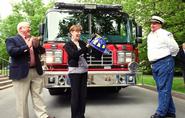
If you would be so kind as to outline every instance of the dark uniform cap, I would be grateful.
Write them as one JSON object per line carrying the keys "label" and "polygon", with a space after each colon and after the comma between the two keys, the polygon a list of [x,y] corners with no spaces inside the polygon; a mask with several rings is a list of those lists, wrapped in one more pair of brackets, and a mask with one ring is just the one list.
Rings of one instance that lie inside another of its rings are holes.
{"label": "dark uniform cap", "polygon": [[152,16],[151,21],[150,19],[151,23],[154,22],[162,24],[165,22],[164,19],[158,16]]}

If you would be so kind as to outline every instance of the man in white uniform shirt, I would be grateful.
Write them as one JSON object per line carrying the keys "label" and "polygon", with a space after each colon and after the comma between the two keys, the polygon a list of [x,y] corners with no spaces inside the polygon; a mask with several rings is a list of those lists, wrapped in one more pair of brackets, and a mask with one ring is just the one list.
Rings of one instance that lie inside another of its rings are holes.
{"label": "man in white uniform shirt", "polygon": [[171,92],[174,72],[174,61],[173,56],[176,56],[179,50],[179,49],[178,45],[174,39],[173,34],[161,28],[163,23],[164,23],[164,19],[158,16],[152,16],[151,21],[151,31],[148,36],[147,39],[147,45],[148,51],[147,49],[148,58],[151,63],[153,77],[155,80],[157,88],[158,96],[158,107],[154,115],[151,116],[151,118],[163,118],[167,117],[174,118],[176,117],[175,112],[175,106],[172,97]]}

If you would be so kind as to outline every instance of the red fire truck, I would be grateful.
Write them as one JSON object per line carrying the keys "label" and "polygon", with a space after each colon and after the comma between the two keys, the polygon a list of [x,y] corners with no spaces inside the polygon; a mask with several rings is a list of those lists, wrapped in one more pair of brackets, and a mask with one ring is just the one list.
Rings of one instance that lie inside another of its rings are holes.
{"label": "red fire truck", "polygon": [[44,70],[45,68],[44,83],[46,88],[49,89],[50,94],[53,95],[60,93],[64,93],[70,91],[70,79],[67,74],[67,55],[63,47],[66,42],[70,40],[69,35],[69,27],[74,24],[78,24],[82,25],[83,29],[81,36],[81,40],[86,41],[91,38],[92,34],[98,34],[101,36],[103,36],[106,41],[106,47],[110,52],[110,54],[103,54],[100,58],[96,58],[89,54],[87,59],[89,68],[88,73],[88,80],[87,84],[88,88],[111,88],[118,92],[121,88],[136,84],[136,77],[138,62],[138,43],[141,43],[142,32],[142,28],[134,20],[130,18],[128,14],[122,11],[122,6],[118,5],[108,5],[86,4],[76,4],[56,2],[54,8],[48,10],[43,23],[40,27],[40,33],[43,38],[43,45],[46,50],[46,53],[44,57]]}

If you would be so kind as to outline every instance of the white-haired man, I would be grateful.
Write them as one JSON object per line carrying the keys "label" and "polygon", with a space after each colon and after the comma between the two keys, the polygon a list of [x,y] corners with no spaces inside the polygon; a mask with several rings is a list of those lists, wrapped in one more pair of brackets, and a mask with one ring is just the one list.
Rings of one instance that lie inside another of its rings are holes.
{"label": "white-haired man", "polygon": [[178,44],[176,42],[173,37],[172,33],[169,32],[161,28],[163,23],[164,23],[164,19],[158,16],[152,16],[151,21],[151,31],[148,36],[147,39],[148,53],[147,51],[149,61],[151,62],[152,72],[154,78],[156,83],[158,95],[158,107],[154,115],[151,116],[151,118],[163,118],[167,117],[174,118],[176,117],[175,112],[175,106],[172,97],[171,92],[173,79],[174,69],[174,61],[173,56],[176,56],[179,50]]}
{"label": "white-haired man", "polygon": [[28,98],[29,92],[31,93],[31,97],[33,105],[33,108],[36,114],[37,118],[54,118],[49,116],[48,115],[41,94],[43,86],[43,79],[38,76],[43,74],[43,72],[40,60],[39,55],[45,53],[45,49],[39,45],[39,38],[35,37],[32,37],[30,33],[31,30],[30,25],[28,22],[21,22],[17,25],[17,29],[18,33],[16,36],[10,37],[6,39],[6,45],[7,51],[8,53],[11,58],[10,69],[10,73],[9,77],[13,80],[13,85],[15,92],[16,98],[16,102],[17,118],[29,118],[28,107]]}

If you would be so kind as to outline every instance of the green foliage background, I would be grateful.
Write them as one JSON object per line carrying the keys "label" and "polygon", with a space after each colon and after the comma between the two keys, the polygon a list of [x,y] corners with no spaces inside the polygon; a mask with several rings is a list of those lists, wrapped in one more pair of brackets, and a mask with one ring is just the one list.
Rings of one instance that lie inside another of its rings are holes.
{"label": "green foliage background", "polygon": [[[166,22],[164,26],[164,28],[173,33],[175,38],[179,45],[181,45],[185,40],[185,4],[184,0],[78,0],[79,2],[84,3],[108,4],[118,4],[123,6],[123,11],[128,13],[131,17],[136,19],[136,22],[140,24],[143,28],[143,43],[139,45],[140,63],[140,69],[146,73],[150,73],[150,65],[147,59],[147,55],[146,53],[147,49],[146,40],[147,35],[150,31],[150,24],[149,22],[152,15],[159,15],[164,18]],[[30,22],[31,24],[32,31],[32,35],[38,35],[38,26],[43,19],[45,13],[48,8],[52,7],[55,0],[51,0],[51,1],[48,5],[44,5],[41,1],[43,0],[22,0],[22,2],[18,4],[15,4],[13,8],[13,13],[8,17],[0,22],[0,57],[8,58],[5,48],[4,42],[7,37],[11,36],[16,34],[16,26],[18,22],[25,20]]]}
{"label": "green foliage background", "polygon": [[12,14],[5,19],[1,20],[0,21],[0,57],[2,57],[6,59],[8,59],[8,57],[5,46],[5,41],[7,37],[13,36],[17,34],[17,30],[16,28],[18,23],[22,21],[26,21],[30,22],[31,26],[31,30],[32,35],[37,36],[38,36],[39,26],[39,24],[42,22],[42,18],[43,20],[45,14],[48,9],[49,8],[53,6],[53,1],[46,5],[41,1],[43,0],[22,0],[22,2],[15,4],[13,4],[13,9]]}

